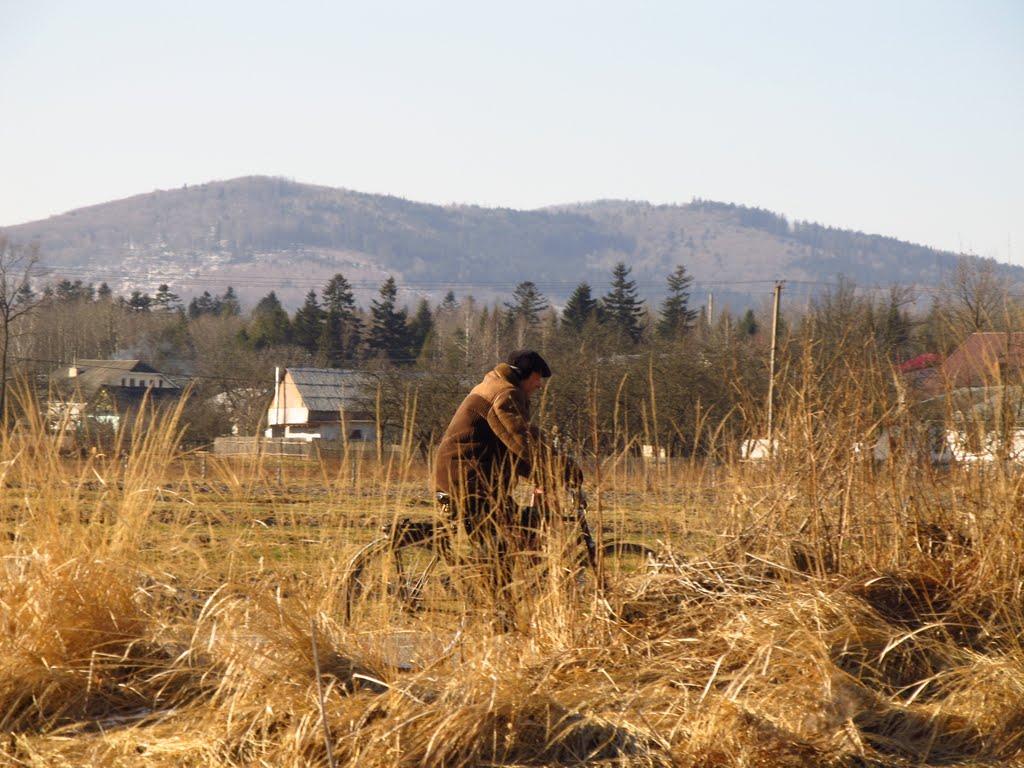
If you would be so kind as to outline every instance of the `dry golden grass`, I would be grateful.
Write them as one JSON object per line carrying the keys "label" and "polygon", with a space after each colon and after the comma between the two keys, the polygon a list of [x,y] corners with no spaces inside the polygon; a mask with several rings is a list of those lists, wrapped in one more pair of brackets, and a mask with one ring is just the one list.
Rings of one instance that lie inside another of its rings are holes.
{"label": "dry golden grass", "polygon": [[[802,415],[817,412],[805,390],[786,407],[792,453],[768,466],[680,462],[644,467],[621,455],[588,469],[601,479],[595,521],[656,546],[662,553],[660,568],[612,583],[605,600],[561,592],[557,585],[525,592],[518,609],[519,632],[497,633],[482,609],[455,616],[387,617],[346,624],[339,609],[348,558],[379,524],[399,515],[430,516],[425,468],[397,460],[383,466],[368,460],[279,466],[274,458],[219,462],[179,453],[173,416],[139,431],[125,463],[115,454],[74,461],[61,458],[40,423],[23,424],[0,443],[2,534],[0,554],[0,762],[35,766],[307,766],[577,766],[813,766],[1024,765],[1024,580],[1021,569],[1024,477],[1014,466],[951,470],[940,476],[909,461],[872,469],[839,448],[852,431],[832,424],[824,437]],[[415,669],[401,671],[394,658],[412,653]]]}

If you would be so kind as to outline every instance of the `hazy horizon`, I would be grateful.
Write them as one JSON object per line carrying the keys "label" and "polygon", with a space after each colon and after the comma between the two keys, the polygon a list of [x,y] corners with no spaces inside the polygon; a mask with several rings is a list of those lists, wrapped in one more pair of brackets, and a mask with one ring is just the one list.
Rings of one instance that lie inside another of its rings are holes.
{"label": "hazy horizon", "polygon": [[0,226],[14,225],[136,194],[258,174],[432,203],[532,209],[610,198],[683,205],[695,197],[764,208],[798,219],[1024,264],[1024,147],[1024,6],[1014,2],[866,4],[851,6],[651,3],[628,7],[526,4],[501,11],[461,2],[428,7],[294,4],[285,11],[273,5],[236,3],[159,8],[110,1],[92,5],[0,3],[0,93],[6,108],[0,139],[9,149],[0,197]]}

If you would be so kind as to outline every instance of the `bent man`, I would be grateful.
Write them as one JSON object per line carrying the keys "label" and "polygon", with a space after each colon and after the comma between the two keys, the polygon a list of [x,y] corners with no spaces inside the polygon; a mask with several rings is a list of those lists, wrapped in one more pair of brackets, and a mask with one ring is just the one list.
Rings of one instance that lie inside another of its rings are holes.
{"label": "bent man", "polygon": [[[461,520],[474,542],[484,547],[492,575],[495,600],[505,600],[511,576],[510,552],[533,539],[532,532],[539,522],[529,509],[520,511],[511,496],[517,477],[529,478],[545,468],[535,466],[541,445],[541,435],[537,428],[530,425],[530,398],[552,374],[549,366],[535,350],[517,350],[485,376],[460,404],[442,439],[436,456],[435,489],[455,516]],[[579,472],[573,466],[566,471],[575,477]]]}

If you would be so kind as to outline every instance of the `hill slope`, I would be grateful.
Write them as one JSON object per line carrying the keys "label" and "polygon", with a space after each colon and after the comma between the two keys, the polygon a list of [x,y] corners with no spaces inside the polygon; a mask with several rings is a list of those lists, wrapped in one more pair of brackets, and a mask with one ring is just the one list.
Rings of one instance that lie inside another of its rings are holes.
{"label": "hill slope", "polygon": [[[555,300],[565,297],[577,281],[588,280],[601,291],[616,260],[631,264],[645,294],[658,296],[665,276],[677,263],[684,263],[699,283],[717,283],[716,292],[742,302],[754,289],[743,282],[782,278],[805,281],[831,281],[842,273],[864,284],[936,284],[956,261],[956,255],[879,236],[789,222],[763,210],[699,201],[683,206],[656,206],[639,202],[607,201],[531,211],[460,206],[439,206],[265,177],[249,177],[133,196],[6,229],[8,235],[19,242],[38,241],[44,263],[66,277],[108,281],[115,289],[152,288],[164,281],[185,295],[232,285],[249,301],[273,288],[293,306],[309,288],[321,286],[331,274],[341,271],[368,295],[387,273],[411,290],[435,294],[451,288],[483,298],[506,293],[520,280],[533,279]],[[1024,279],[1024,268],[1001,266],[1010,280]]]}

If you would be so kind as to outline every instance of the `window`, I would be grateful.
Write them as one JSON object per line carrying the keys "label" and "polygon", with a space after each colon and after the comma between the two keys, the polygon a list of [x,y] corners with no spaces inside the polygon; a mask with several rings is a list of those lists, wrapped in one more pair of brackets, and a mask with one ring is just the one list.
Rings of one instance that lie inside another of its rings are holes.
{"label": "window", "polygon": [[362,429],[353,429],[349,435],[349,440],[359,441],[363,440],[363,433]]}
{"label": "window", "polygon": [[129,386],[131,387],[135,387],[135,379],[133,378],[129,378]]}

